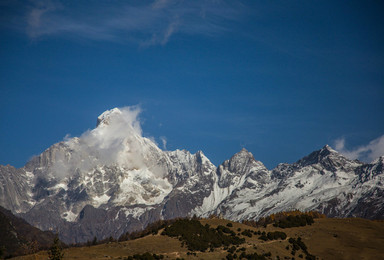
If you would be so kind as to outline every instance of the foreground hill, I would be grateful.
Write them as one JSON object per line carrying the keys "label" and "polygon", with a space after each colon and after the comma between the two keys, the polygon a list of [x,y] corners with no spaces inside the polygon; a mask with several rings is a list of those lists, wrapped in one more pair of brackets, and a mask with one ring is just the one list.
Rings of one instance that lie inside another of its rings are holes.
{"label": "foreground hill", "polygon": [[0,257],[2,256],[6,257],[35,252],[43,248],[48,248],[51,244],[54,238],[54,234],[48,231],[42,231],[32,226],[22,219],[14,216],[10,211],[0,207]]}
{"label": "foreground hill", "polygon": [[[296,249],[293,256],[292,251],[295,246],[289,241],[301,241],[305,244],[307,253],[317,259],[384,259],[384,222],[356,218],[340,219],[322,218],[324,219],[316,219],[314,224],[301,227],[286,228],[284,229],[276,227],[270,224],[266,227],[252,227],[239,223],[221,219],[204,219],[199,221],[203,226],[207,224],[212,228],[216,228],[220,225],[228,228],[240,238],[244,238],[245,242],[238,245],[233,249],[232,255],[236,254],[238,258],[244,251],[244,255],[257,255],[269,259],[305,259],[306,255],[302,248]],[[223,246],[203,252],[197,251],[189,251],[186,245],[182,246],[183,242],[178,239],[161,234],[161,229],[158,234],[145,236],[137,239],[123,242],[114,242],[93,246],[64,249],[64,259],[122,259],[135,254],[143,254],[147,252],[152,254],[163,255],[165,259],[174,259],[178,258],[191,259],[226,259],[232,246]],[[261,240],[259,235],[254,234],[258,232],[283,232],[287,235],[286,239],[269,240],[265,241]],[[20,257],[16,259],[47,259],[47,252],[40,252],[35,255]]]}
{"label": "foreground hill", "polygon": [[201,152],[194,154],[184,150],[163,151],[150,139],[143,137],[135,113],[128,109],[115,109],[105,112],[98,117],[97,127],[79,137],[71,138],[53,145],[27,163],[24,168],[16,169],[11,166],[0,166],[0,205],[10,210],[33,225],[43,230],[60,230],[60,239],[69,244],[88,241],[96,237],[100,240],[111,236],[115,238],[128,231],[138,230],[157,220],[191,216],[207,217],[212,214],[220,215],[227,219],[238,221],[260,218],[277,212],[298,209],[304,211],[316,210],[330,217],[358,217],[376,219],[384,218],[384,156],[370,163],[364,163],[348,159],[327,145],[292,164],[279,164],[276,168],[269,170],[249,152],[243,149],[217,167]]}

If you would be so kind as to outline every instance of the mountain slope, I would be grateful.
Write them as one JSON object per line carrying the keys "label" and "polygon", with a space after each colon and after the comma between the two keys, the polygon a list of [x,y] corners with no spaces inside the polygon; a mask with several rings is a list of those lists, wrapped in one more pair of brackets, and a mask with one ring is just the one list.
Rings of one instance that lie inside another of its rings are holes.
{"label": "mountain slope", "polygon": [[[338,219],[322,218],[324,219],[315,219],[315,223],[309,226],[282,229],[269,225],[265,228],[261,227],[256,228],[223,219],[200,219],[201,224],[216,228],[220,225],[226,227],[229,222],[233,225],[228,229],[234,232],[240,233],[239,237],[244,238],[246,242],[239,245],[235,252],[239,258],[242,253],[263,255],[270,252],[270,257],[264,257],[268,259],[305,259],[306,255],[301,249],[292,254],[292,245],[289,241],[289,237],[297,240],[299,236],[307,247],[307,251],[318,259],[383,259],[384,251],[384,222],[374,221],[356,218]],[[143,254],[147,252],[153,254],[162,255],[166,258],[171,259],[181,258],[188,259],[225,259],[231,246],[215,248],[204,252],[196,251],[192,252],[177,239],[164,235],[160,235],[161,230],[158,234],[127,241],[102,244],[94,246],[68,248],[64,250],[65,257],[73,259],[122,259],[135,254]],[[265,241],[259,239],[260,235],[254,235],[258,231],[267,233],[277,231],[286,233],[287,239],[282,239]],[[47,259],[47,252],[40,252],[33,256],[24,256],[16,259]],[[251,230],[252,237],[241,234],[245,230]],[[237,232],[240,227],[241,232]]]}
{"label": "mountain slope", "polygon": [[163,151],[151,140],[142,136],[142,132],[137,118],[138,112],[129,108],[108,110],[98,117],[96,128],[86,132],[79,137],[70,138],[53,145],[41,154],[30,161],[22,169],[16,169],[11,166],[0,166],[0,204],[16,213],[33,225],[43,230],[60,230],[61,239],[68,243],[90,241],[96,236],[99,240],[110,236],[117,237],[128,231],[141,229],[153,221],[193,215],[206,216],[211,214],[222,215],[231,220],[253,219],[294,208],[302,210],[317,210],[332,217],[349,217],[382,218],[384,214],[384,207],[382,199],[384,193],[383,156],[370,164],[349,160],[328,146],[314,152],[293,164],[280,164],[274,170],[269,170],[249,152],[244,149],[217,167],[200,151],[194,154],[184,150]]}
{"label": "mountain slope", "polygon": [[44,232],[30,225],[24,220],[13,215],[10,211],[0,207],[0,243],[3,256],[7,257],[12,256],[28,253],[32,253],[40,249],[48,248],[52,243],[55,236],[53,233],[45,231]]}

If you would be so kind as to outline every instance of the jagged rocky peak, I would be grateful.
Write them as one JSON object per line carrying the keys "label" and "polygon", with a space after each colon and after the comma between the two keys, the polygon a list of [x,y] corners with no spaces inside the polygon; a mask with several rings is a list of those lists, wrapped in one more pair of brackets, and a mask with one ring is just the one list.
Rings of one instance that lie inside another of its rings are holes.
{"label": "jagged rocky peak", "polygon": [[200,158],[205,157],[204,153],[200,150],[196,152],[196,156]]}
{"label": "jagged rocky peak", "polygon": [[96,126],[98,127],[100,125],[109,125],[113,119],[118,118],[120,115],[121,117],[122,112],[121,110],[117,108],[112,108],[114,109],[108,110],[104,112],[97,118],[97,122]]}
{"label": "jagged rocky peak", "polygon": [[323,157],[327,157],[325,156],[336,158],[342,158],[347,159],[342,154],[335,150],[330,146],[327,143],[320,151],[320,155]]}
{"label": "jagged rocky peak", "polygon": [[381,156],[375,160],[371,163],[369,164],[371,168],[371,170],[370,172],[374,175],[376,175],[382,173],[384,170],[384,156]]}
{"label": "jagged rocky peak", "polygon": [[380,156],[380,157],[372,161],[370,164],[376,164],[383,165],[384,163],[384,156]]}
{"label": "jagged rocky peak", "polygon": [[245,168],[246,168],[250,166],[255,166],[259,165],[260,166],[265,166],[259,161],[255,160],[253,154],[244,148],[242,148],[241,151],[232,156],[230,160],[225,161],[223,164],[224,168],[226,168],[231,172],[243,172]]}
{"label": "jagged rocky peak", "polygon": [[245,162],[251,160],[255,160],[253,154],[246,149],[244,148],[243,147],[240,151],[232,156],[229,161],[232,162]]}
{"label": "jagged rocky peak", "polygon": [[210,161],[204,154],[202,151],[197,151],[195,155],[196,157],[197,162],[201,163],[202,164],[208,164],[213,165]]}
{"label": "jagged rocky peak", "polygon": [[[37,156],[34,156],[30,161],[29,160],[25,166],[26,170],[33,172],[35,168],[43,168],[52,166],[57,160],[61,160],[68,161],[68,157],[71,151],[70,147],[64,142],[59,142],[46,149],[44,152]],[[74,142],[78,140],[78,138],[73,138]]]}
{"label": "jagged rocky peak", "polygon": [[332,155],[336,156],[340,155],[339,153],[330,146],[328,144],[323,147],[323,148],[318,151],[319,156],[317,157],[322,158],[324,158],[330,155]]}
{"label": "jagged rocky peak", "polygon": [[336,168],[347,165],[348,164],[354,164],[359,162],[353,161],[348,159],[338,152],[330,147],[329,145],[325,145],[322,149],[313,152],[307,156],[296,162],[295,164],[299,166],[304,167],[309,165],[320,164],[326,168],[328,170],[332,171],[336,170]]}
{"label": "jagged rocky peak", "polygon": [[244,180],[245,177],[252,175],[256,178],[256,175],[267,173],[268,171],[264,165],[259,161],[255,160],[253,154],[248,151],[244,148],[242,150],[231,157],[231,159],[227,160],[218,167],[217,172],[218,176],[220,176],[219,181],[219,187],[227,187],[232,185],[236,185]]}

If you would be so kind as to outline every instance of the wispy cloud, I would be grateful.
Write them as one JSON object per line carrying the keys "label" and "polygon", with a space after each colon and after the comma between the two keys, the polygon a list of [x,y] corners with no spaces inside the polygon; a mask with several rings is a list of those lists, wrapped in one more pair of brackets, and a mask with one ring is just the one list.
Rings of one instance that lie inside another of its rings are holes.
{"label": "wispy cloud", "polygon": [[[10,26],[23,30],[32,39],[37,40],[43,37],[50,37],[55,36],[81,38],[95,40],[120,41],[133,41],[141,46],[164,45],[176,34],[196,35],[195,34],[210,36],[229,30],[230,24],[241,19],[244,8],[241,4],[232,2],[208,0],[189,1],[173,0],[141,1],[134,2],[120,1],[93,1],[92,3],[81,1],[67,2],[55,0],[31,0],[27,6],[23,6],[23,11],[13,15],[18,18],[8,20]],[[18,5],[16,1],[10,5]]]}
{"label": "wispy cloud", "polygon": [[62,6],[59,2],[54,2],[47,0],[44,0],[40,1],[35,1],[33,5],[29,10],[27,14],[27,26],[26,31],[29,36],[29,37],[34,38],[40,36],[38,35],[44,32],[39,32],[38,28],[42,28],[45,21],[42,21],[44,17],[57,10],[61,10]]}
{"label": "wispy cloud", "polygon": [[161,142],[162,140],[163,150],[167,150],[167,141],[166,137],[162,136],[160,138]]}
{"label": "wispy cloud", "polygon": [[176,21],[172,22],[174,23],[169,24],[167,28],[162,32],[157,33],[153,33],[151,39],[142,42],[141,45],[143,47],[147,47],[153,45],[159,45],[157,44],[165,45],[169,40],[173,33],[174,34],[177,30],[177,28],[179,23]]}
{"label": "wispy cloud", "polygon": [[336,140],[334,144],[336,150],[343,154],[348,158],[353,159],[358,159],[363,161],[370,162],[378,158],[379,157],[384,155],[384,135],[381,136],[369,142],[368,144],[357,147],[353,149],[347,149],[345,143],[345,138],[341,138]]}

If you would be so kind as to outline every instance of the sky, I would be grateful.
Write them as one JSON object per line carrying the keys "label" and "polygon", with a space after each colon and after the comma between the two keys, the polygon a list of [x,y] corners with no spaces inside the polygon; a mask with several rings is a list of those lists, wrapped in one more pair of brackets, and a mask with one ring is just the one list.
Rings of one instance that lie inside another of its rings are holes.
{"label": "sky", "polygon": [[0,164],[22,167],[29,159],[69,136],[78,136],[95,127],[97,117],[105,111],[116,107],[139,106],[141,112],[139,116],[143,135],[153,138],[163,150],[186,149],[193,153],[201,150],[217,166],[244,147],[270,169],[283,162],[292,163],[327,144],[351,158],[369,162],[384,153],[384,15],[384,3],[380,1],[187,1],[169,0],[147,1],[96,1],[2,0],[0,5]]}

